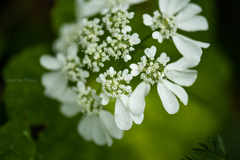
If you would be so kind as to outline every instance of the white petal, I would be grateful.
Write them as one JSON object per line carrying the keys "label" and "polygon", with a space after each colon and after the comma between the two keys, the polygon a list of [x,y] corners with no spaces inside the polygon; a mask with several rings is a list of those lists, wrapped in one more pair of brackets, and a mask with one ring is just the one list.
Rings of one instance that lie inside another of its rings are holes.
{"label": "white petal", "polygon": [[148,0],[129,0],[129,3],[132,4],[138,4],[146,1]]}
{"label": "white petal", "polygon": [[76,44],[71,45],[68,49],[68,56],[72,58],[77,56],[78,48]]}
{"label": "white petal", "polygon": [[144,81],[139,84],[131,95],[129,100],[128,107],[131,113],[135,115],[139,115],[143,113],[145,108],[145,98],[149,92],[150,90],[150,84],[146,83]]}
{"label": "white petal", "polygon": [[104,7],[106,2],[103,0],[92,0],[84,3],[83,12],[83,17],[89,17],[94,15],[100,12],[102,8],[103,9]]}
{"label": "white petal", "polygon": [[155,39],[157,39],[159,43],[162,43],[163,39],[162,33],[161,35],[159,31],[156,31],[152,33],[152,37]]}
{"label": "white petal", "polygon": [[56,98],[60,100],[64,93],[66,92],[67,88],[67,84],[68,80],[65,77],[61,72],[58,72],[54,73],[48,73],[43,75],[42,78],[42,82],[45,87],[46,87],[45,91],[45,95],[46,95],[52,98]]}
{"label": "white petal", "polygon": [[136,76],[141,72],[137,70],[136,70],[132,70],[131,72],[132,76]]}
{"label": "white petal", "polygon": [[54,57],[49,55],[42,55],[40,59],[40,64],[45,68],[49,70],[57,70],[61,69],[61,65],[58,60]]}
{"label": "white petal", "polygon": [[74,104],[62,104],[60,107],[60,112],[65,116],[69,118],[73,117],[79,113],[80,109],[80,108],[76,103]]}
{"label": "white petal", "polygon": [[191,0],[168,0],[170,1],[169,4],[167,11],[167,14],[172,15],[173,15],[179,11],[187,5],[190,1]]}
{"label": "white petal", "polygon": [[119,129],[124,130],[129,130],[132,126],[133,123],[132,120],[131,116],[129,112],[121,99],[117,98],[115,106],[115,121]]}
{"label": "white petal", "polygon": [[137,115],[131,114],[131,116],[133,120],[136,124],[141,124],[144,118],[144,114],[143,113],[139,115]]}
{"label": "white petal", "polygon": [[144,51],[147,56],[152,60],[154,60],[154,57],[156,53],[156,48],[157,47],[153,46],[150,48],[146,48]]}
{"label": "white petal", "polygon": [[187,105],[188,101],[188,95],[184,89],[180,86],[172,83],[166,80],[163,81],[165,82],[163,82],[165,86],[175,94],[184,104],[185,105]]}
{"label": "white petal", "polygon": [[93,116],[87,116],[85,117],[81,120],[80,121],[78,124],[77,129],[78,133],[86,140],[88,141],[92,140],[92,130],[93,120]]}
{"label": "white petal", "polygon": [[167,88],[166,87],[164,84],[160,83],[158,83],[157,87],[158,93],[165,109],[169,114],[174,114],[178,112],[179,108],[179,104],[176,97],[173,95],[171,91]]}
{"label": "white petal", "polygon": [[159,0],[159,8],[162,13],[167,13],[169,5],[170,5],[170,1],[172,0]]}
{"label": "white petal", "polygon": [[103,145],[107,143],[107,133],[105,129],[103,127],[100,120],[99,116],[93,116],[92,133],[92,137],[94,142],[99,145]]}
{"label": "white petal", "polygon": [[202,51],[200,47],[191,41],[184,39],[186,38],[181,38],[183,37],[177,35],[172,37],[175,45],[180,53],[184,56],[187,56],[196,55],[200,57],[201,57],[202,53]]}
{"label": "white petal", "polygon": [[136,64],[131,64],[130,67],[132,70],[131,72],[132,76],[136,76],[140,73],[139,68],[140,67]]}
{"label": "white petal", "polygon": [[83,17],[83,11],[84,7],[83,9],[84,1],[85,0],[75,0],[75,13],[77,21],[80,21]]}
{"label": "white petal", "polygon": [[110,97],[105,94],[106,93],[101,93],[100,96],[102,99],[102,103],[103,105],[107,105],[109,102]]}
{"label": "white petal", "polygon": [[131,39],[130,39],[133,44],[135,44],[135,45],[140,43],[142,41],[139,39],[139,35],[136,33],[134,33],[131,37]]}
{"label": "white petal", "polygon": [[127,62],[130,60],[131,60],[132,57],[130,55],[126,54],[124,57],[124,61]]}
{"label": "white petal", "polygon": [[76,102],[77,96],[77,95],[72,89],[68,88],[67,88],[63,95],[61,96],[60,101],[63,103],[72,103]]}
{"label": "white petal", "polygon": [[117,139],[121,139],[123,136],[123,131],[118,128],[115,122],[114,116],[109,112],[104,110],[101,110],[99,115],[101,120],[102,120],[102,121],[108,132],[111,136],[112,137]]}
{"label": "white petal", "polygon": [[84,83],[80,81],[77,83],[77,87],[80,92],[85,92],[86,88]]}
{"label": "white petal", "polygon": [[189,19],[194,16],[200,13],[201,11],[202,13],[202,9],[199,5],[192,3],[188,4],[182,11],[180,11],[176,17],[177,19],[181,21]]}
{"label": "white petal", "polygon": [[203,48],[207,48],[211,45],[208,43],[202,42],[193,40],[193,44],[194,43],[200,47]]}
{"label": "white petal", "polygon": [[181,35],[178,34],[178,36],[192,42],[198,46],[202,48],[207,48],[211,45],[208,43],[202,42],[191,39],[185,36]]}
{"label": "white petal", "polygon": [[144,14],[143,17],[143,21],[144,19],[143,23],[147,26],[149,26],[153,24],[153,20],[151,16],[147,14]]}
{"label": "white petal", "polygon": [[179,28],[185,31],[197,31],[208,30],[208,23],[205,17],[198,15],[200,16],[195,16],[190,19],[183,21],[179,22],[178,27]]}
{"label": "white petal", "polygon": [[182,58],[175,62],[168,64],[166,67],[167,70],[178,70],[178,71],[182,70],[186,70],[186,69],[194,67],[198,65],[200,61],[200,57],[196,56],[193,55],[193,56],[182,57]]}
{"label": "white petal", "polygon": [[61,76],[62,78],[62,74],[59,70],[59,72],[49,72],[42,75],[41,80],[43,86],[45,87],[53,85]]}
{"label": "white petal", "polygon": [[65,56],[61,53],[58,53],[57,56],[56,56],[58,61],[63,65],[64,64],[66,60]]}
{"label": "white petal", "polygon": [[166,74],[167,77],[172,81],[182,86],[191,86],[195,81],[197,77],[197,71],[193,70],[185,70],[183,71],[168,71]]}

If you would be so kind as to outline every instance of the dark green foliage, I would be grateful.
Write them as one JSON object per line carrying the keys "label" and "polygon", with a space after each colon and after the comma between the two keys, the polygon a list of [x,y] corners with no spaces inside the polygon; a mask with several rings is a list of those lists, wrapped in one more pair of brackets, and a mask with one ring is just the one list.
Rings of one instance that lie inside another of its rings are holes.
{"label": "dark green foliage", "polygon": [[21,118],[17,118],[9,122],[0,128],[0,159],[3,160],[34,160],[36,150],[34,142],[31,137],[31,134],[29,126],[27,122]]}
{"label": "dark green foliage", "polygon": [[74,0],[56,0],[56,3],[53,9],[51,14],[52,20],[52,26],[55,32],[58,32],[59,30],[60,25],[64,23],[71,22],[75,22],[75,15]]}
{"label": "dark green foliage", "polygon": [[[201,159],[199,160],[228,160],[228,158],[226,148],[224,144],[224,142],[220,134],[218,134],[217,137],[217,139],[208,138],[211,149],[208,148],[207,145],[200,143],[197,144],[201,147],[203,148],[195,148],[191,149],[194,151],[192,153],[196,155]],[[186,160],[197,160],[197,158],[193,157],[191,158],[186,156]]]}

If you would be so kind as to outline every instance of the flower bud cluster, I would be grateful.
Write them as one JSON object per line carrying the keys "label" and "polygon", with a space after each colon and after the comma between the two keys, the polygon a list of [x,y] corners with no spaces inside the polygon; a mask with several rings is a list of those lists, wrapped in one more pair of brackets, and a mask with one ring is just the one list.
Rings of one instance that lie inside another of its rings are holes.
{"label": "flower bud cluster", "polygon": [[132,35],[130,35],[126,33],[115,33],[111,36],[113,37],[107,37],[107,42],[110,46],[107,50],[109,55],[115,58],[116,59],[123,58],[125,62],[126,62],[131,59],[130,52],[134,51],[133,45],[139,44],[140,42],[140,38],[139,40],[138,35],[139,34],[135,33]]}
{"label": "flower bud cluster", "polygon": [[110,12],[105,15],[102,19],[107,28],[107,30],[111,33],[116,33],[114,32],[120,33],[121,29],[124,29],[127,24],[129,23],[129,19],[132,19],[134,15],[134,12],[130,12],[130,13],[126,10],[129,8],[129,4],[125,3],[123,3],[118,6],[111,9]]}
{"label": "flower bud cluster", "polygon": [[103,26],[100,24],[100,20],[99,18],[95,18],[91,21],[90,21],[87,19],[83,19],[81,22],[81,29],[79,34],[79,38],[80,42],[79,42],[83,48],[86,48],[87,46],[97,42],[100,41],[99,35],[100,36],[104,34],[104,31],[102,30]]}
{"label": "flower bud cluster", "polygon": [[134,64],[133,63],[130,67],[133,69],[132,74],[135,75],[134,72],[137,72],[137,74],[141,73],[141,79],[142,79],[147,83],[151,83],[152,85],[161,81],[166,78],[166,77],[164,69],[166,67],[166,63],[170,61],[170,59],[171,58],[167,57],[166,53],[163,53],[155,60],[153,55],[155,55],[155,51],[150,51],[152,50],[156,50],[155,46],[150,49],[146,49],[144,53],[148,56],[142,56],[141,58],[141,62],[138,62],[138,65]]}
{"label": "flower bud cluster", "polygon": [[131,88],[132,87],[128,85],[132,79],[132,75],[127,73],[130,72],[126,69],[122,72],[123,71],[116,72],[113,67],[109,67],[111,68],[105,72],[104,73],[99,75],[99,78],[97,78],[97,82],[102,84],[102,89],[104,94],[109,97],[114,98],[114,99],[119,97],[123,94],[128,94],[132,92]]}
{"label": "flower bud cluster", "polygon": [[76,82],[81,81],[86,82],[86,78],[90,77],[89,76],[89,72],[85,70],[82,69],[82,65],[78,56],[67,56],[64,62],[64,66],[63,66],[62,70],[67,78],[69,80],[73,82]]}
{"label": "flower bud cluster", "polygon": [[102,106],[100,97],[96,94],[96,91],[89,86],[86,88],[85,89],[85,85],[81,82],[78,83],[78,88],[77,103],[81,108],[81,112],[88,115],[97,115],[102,108],[103,108]]}
{"label": "flower bud cluster", "polygon": [[155,11],[153,16],[152,18],[153,24],[151,25],[150,26],[153,31],[154,31],[159,29],[159,33],[162,35],[163,39],[168,39],[175,35],[177,31],[178,26],[177,23],[176,18],[173,16],[162,13],[158,12],[160,11]]}
{"label": "flower bud cluster", "polygon": [[55,40],[54,45],[53,47],[56,52],[66,52],[66,51],[68,47],[78,43],[79,41],[79,31],[81,28],[79,24],[80,23],[69,23],[62,25],[60,29],[60,34],[59,32],[60,37],[59,38]]}
{"label": "flower bud cluster", "polygon": [[100,71],[100,67],[104,67],[104,62],[110,60],[109,55],[107,53],[107,43],[103,41],[103,43],[99,45],[96,43],[89,45],[85,51],[85,56],[83,60],[83,64],[89,66],[87,67],[92,68],[93,73],[94,72],[98,72]]}

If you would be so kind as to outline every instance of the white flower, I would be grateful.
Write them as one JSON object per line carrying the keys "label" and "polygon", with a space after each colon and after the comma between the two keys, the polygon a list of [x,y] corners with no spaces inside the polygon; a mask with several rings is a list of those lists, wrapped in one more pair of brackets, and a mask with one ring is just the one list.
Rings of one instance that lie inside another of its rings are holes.
{"label": "white flower", "polygon": [[76,115],[80,112],[84,113],[84,117],[79,123],[77,127],[77,129],[79,133],[85,140],[89,141],[93,140],[96,144],[101,145],[108,144],[108,146],[111,146],[113,142],[112,143],[112,138],[121,139],[123,136],[123,131],[118,128],[115,122],[114,117],[110,112],[103,110],[102,109],[101,99],[96,95],[96,91],[91,89],[91,87],[86,87],[84,83],[82,82],[78,82],[77,87],[72,89],[78,93],[76,93],[71,90],[66,95],[65,100],[61,106],[60,105],[60,110],[63,115],[70,118],[75,116]]}
{"label": "white flower", "polygon": [[102,13],[106,12],[114,7],[115,7],[122,3],[129,3],[131,5],[137,4],[147,1],[145,0],[91,0],[89,1],[84,3],[83,14],[84,17],[89,17],[95,15],[101,11],[102,11]]}
{"label": "white flower", "polygon": [[102,88],[103,92],[99,95],[102,99],[102,104],[106,106],[109,102],[110,98],[115,99],[116,99],[115,108],[115,120],[117,125],[119,129],[124,130],[129,130],[133,124],[132,120],[133,121],[137,124],[141,124],[141,123],[143,119],[143,113],[137,114],[132,114],[128,109],[128,103],[129,97],[125,95],[132,92],[131,91],[131,86],[127,86],[124,84],[129,84],[132,79],[132,75],[128,74],[128,70],[126,68],[124,71],[116,72],[113,67],[110,67],[104,74],[100,74],[98,78],[97,77],[97,82],[102,84]]}
{"label": "white flower", "polygon": [[68,55],[64,55],[60,53],[55,57],[49,55],[45,55],[41,56],[40,60],[40,64],[45,68],[54,72],[45,73],[42,77],[42,83],[45,88],[45,94],[51,98],[55,98],[61,101],[61,97],[67,92],[67,85],[68,81],[76,82],[79,81],[84,81],[84,83],[89,76],[89,72],[84,70],[81,68],[81,64],[79,59],[77,56],[77,45],[76,47],[75,45],[68,48]]}
{"label": "white flower", "polygon": [[112,37],[107,37],[107,42],[110,46],[105,48],[104,50],[109,54],[107,55],[114,57],[115,59],[119,59],[119,57],[123,58],[125,62],[129,61],[131,58],[131,57],[130,53],[134,51],[135,49],[134,50],[133,46],[139,44],[141,40],[140,39],[138,34],[136,33],[135,33],[131,35],[128,33],[116,33],[112,34]]}
{"label": "white flower", "polygon": [[129,4],[125,3],[124,3],[112,8],[109,12],[109,13],[107,12],[103,18],[102,19],[102,20],[105,24],[107,28],[107,30],[111,33],[120,33],[121,30],[123,30],[123,33],[127,31],[124,30],[126,30],[130,31],[130,25],[128,28],[127,25],[130,22],[129,19],[132,19],[134,15],[134,12],[128,12]]}
{"label": "white flower", "polygon": [[131,86],[125,85],[128,84],[129,84],[132,78],[132,74],[128,74],[128,70],[126,69],[122,72],[123,71],[116,72],[113,67],[110,67],[104,74],[100,74],[98,78],[95,80],[99,83],[101,83],[103,92],[99,95],[102,99],[102,103],[103,105],[107,105],[109,102],[110,98],[114,98],[113,99],[121,97],[123,95],[131,93]]}
{"label": "white flower", "polygon": [[98,115],[88,115],[83,118],[79,123],[77,129],[79,133],[85,140],[89,141],[93,140],[96,144],[101,145],[108,144],[106,145],[111,146],[113,142],[112,143],[112,138],[119,139],[121,139],[123,136],[123,131],[118,128],[114,120],[114,116],[109,112],[104,110],[101,110]]}
{"label": "white flower", "polygon": [[209,44],[193,40],[177,33],[177,28],[182,30],[191,32],[196,31],[208,30],[208,23],[205,17],[198,15],[202,10],[201,7],[193,3],[189,3],[190,0],[159,0],[159,8],[161,12],[157,11],[154,12],[154,16],[152,18],[150,15],[146,14],[143,15],[143,21],[145,25],[150,26],[153,31],[152,36],[155,40],[156,38],[160,44],[165,39],[172,39],[179,52],[184,56],[198,55],[200,58],[202,54],[202,48],[208,48]]}
{"label": "white flower", "polygon": [[[145,108],[145,100],[144,100],[146,96],[149,92],[151,87],[150,84],[155,85],[153,84],[157,83],[157,87],[158,93],[162,101],[163,105],[165,109],[169,114],[173,114],[177,112],[179,108],[179,104],[175,96],[177,96],[186,106],[188,101],[188,96],[185,90],[180,86],[191,86],[197,78],[197,71],[187,69],[194,67],[199,64],[200,58],[197,56],[193,56],[183,57],[177,61],[168,65],[165,64],[171,59],[164,53],[163,53],[155,60],[156,49],[155,45],[150,48],[145,49],[145,53],[149,60],[148,62],[145,56],[140,59],[143,61],[136,64],[129,65],[132,69],[132,75],[135,76],[139,75],[141,72],[141,77],[144,81],[139,84],[131,95],[129,100],[128,107],[130,112],[137,115],[143,113]],[[171,80],[172,82],[168,81]]]}
{"label": "white flower", "polygon": [[90,21],[87,19],[85,18],[80,21],[80,25],[81,29],[79,29],[79,42],[82,47],[85,48],[90,45],[100,41],[99,35],[100,36],[101,36],[105,33],[104,32],[102,29],[103,27],[101,23],[100,25],[100,19],[96,18]]}

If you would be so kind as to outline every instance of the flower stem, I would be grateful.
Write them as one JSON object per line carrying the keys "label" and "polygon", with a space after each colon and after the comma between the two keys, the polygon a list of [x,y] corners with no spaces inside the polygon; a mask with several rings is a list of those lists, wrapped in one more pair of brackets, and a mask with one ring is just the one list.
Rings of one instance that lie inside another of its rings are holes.
{"label": "flower stem", "polygon": [[141,44],[149,38],[151,37],[152,33],[150,33],[150,34],[146,36],[146,37],[141,40],[140,44]]}

